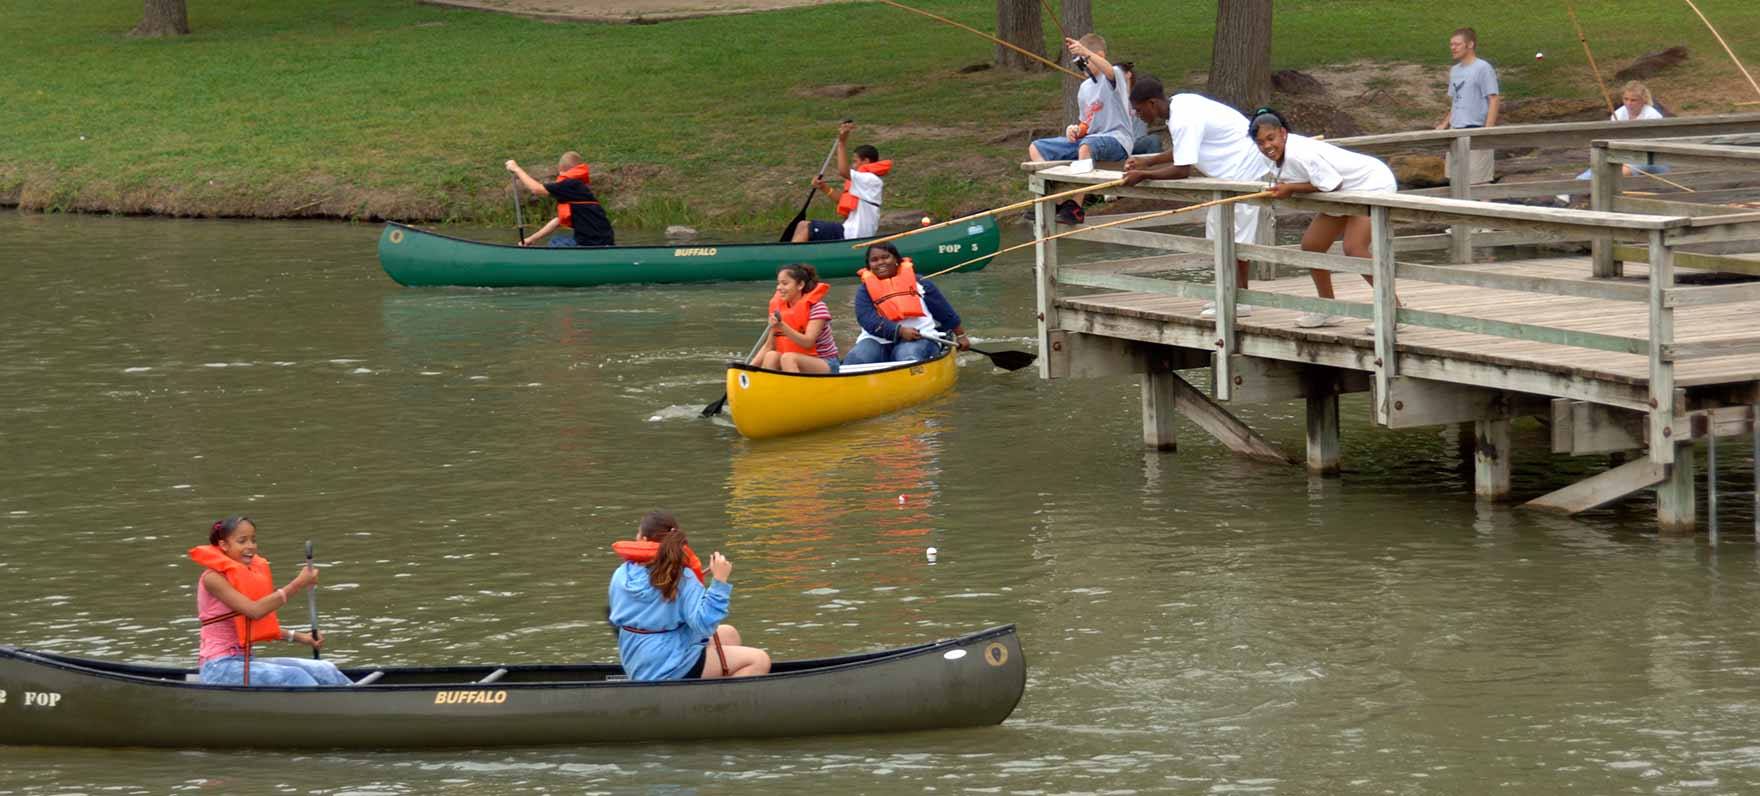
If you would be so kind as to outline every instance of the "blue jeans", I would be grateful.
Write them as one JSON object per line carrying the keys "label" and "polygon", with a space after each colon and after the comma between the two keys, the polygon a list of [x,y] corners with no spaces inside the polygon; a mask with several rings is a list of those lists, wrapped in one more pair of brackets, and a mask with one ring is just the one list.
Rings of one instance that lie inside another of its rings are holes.
{"label": "blue jeans", "polygon": [[932,358],[939,352],[940,344],[926,339],[885,343],[872,338],[865,338],[858,341],[843,358],[842,365],[847,366],[895,361],[924,361]]}
{"label": "blue jeans", "polygon": [[572,231],[564,231],[552,235],[548,240],[547,247],[576,247],[579,245],[575,239]]}
{"label": "blue jeans", "polygon": [[1162,140],[1159,135],[1151,133],[1135,139],[1131,153],[1133,155],[1155,154],[1161,152],[1163,148]]}
{"label": "blue jeans", "polygon": [[[253,656],[250,664],[251,686],[309,687],[350,685],[351,681],[333,663],[321,660],[284,657],[263,658]],[[210,659],[201,666],[200,675],[202,683],[220,685],[243,685],[244,659],[241,655]]]}
{"label": "blue jeans", "polygon": [[1101,161],[1124,161],[1128,156],[1123,147],[1117,140],[1109,136],[1090,135],[1076,142],[1069,141],[1067,137],[1055,137],[1040,139],[1033,142],[1033,146],[1046,160],[1073,160],[1078,158],[1080,145],[1089,145],[1093,159]]}

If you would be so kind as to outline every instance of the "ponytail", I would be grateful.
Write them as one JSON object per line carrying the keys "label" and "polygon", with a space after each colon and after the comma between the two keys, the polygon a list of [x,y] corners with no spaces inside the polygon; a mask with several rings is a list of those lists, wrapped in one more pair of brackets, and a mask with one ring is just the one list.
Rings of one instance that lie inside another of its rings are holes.
{"label": "ponytail", "polygon": [[642,536],[659,544],[659,548],[654,559],[648,565],[650,583],[661,592],[664,599],[669,602],[676,598],[680,576],[686,561],[685,549],[688,541],[671,513],[663,511],[652,511],[643,516],[639,527]]}
{"label": "ponytail", "polygon": [[819,284],[820,280],[813,265],[802,263],[783,265],[778,272],[789,274],[790,278],[799,283],[803,294],[809,293]]}
{"label": "ponytail", "polygon": [[251,521],[249,517],[242,515],[231,515],[221,520],[214,522],[210,529],[209,544],[216,545],[228,538],[236,531],[239,525]]}

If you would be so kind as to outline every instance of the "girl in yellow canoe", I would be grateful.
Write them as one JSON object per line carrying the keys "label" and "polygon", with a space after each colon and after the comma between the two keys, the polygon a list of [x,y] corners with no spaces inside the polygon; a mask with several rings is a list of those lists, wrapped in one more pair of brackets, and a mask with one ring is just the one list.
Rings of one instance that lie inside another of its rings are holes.
{"label": "girl in yellow canoe", "polygon": [[830,328],[832,316],[823,300],[830,287],[819,279],[813,266],[805,264],[790,264],[782,267],[777,274],[777,286],[769,304],[770,332],[751,363],[764,369],[792,373],[836,373],[839,366],[839,353]]}

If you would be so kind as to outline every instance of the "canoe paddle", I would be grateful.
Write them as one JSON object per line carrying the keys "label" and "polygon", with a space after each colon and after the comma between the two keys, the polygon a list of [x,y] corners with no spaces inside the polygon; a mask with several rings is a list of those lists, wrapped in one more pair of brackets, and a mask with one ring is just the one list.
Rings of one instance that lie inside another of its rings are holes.
{"label": "canoe paddle", "polygon": [[[317,619],[316,596],[316,585],[314,584],[308,591],[308,609],[311,626],[311,632],[314,642],[318,642],[319,634]],[[307,540],[305,548],[306,556],[306,565],[309,570],[313,567],[314,545],[311,540]],[[321,658],[320,650],[315,645],[312,650],[312,656],[315,660]]]}
{"label": "canoe paddle", "polygon": [[[779,242],[790,242],[798,224],[806,222],[806,212],[813,199],[818,193],[817,187],[810,187],[808,196],[797,214],[791,222],[786,225]],[[833,143],[824,160],[818,172],[817,179],[822,179],[830,163],[836,152],[838,142],[835,138]],[[852,118],[845,118],[842,123],[854,122]]]}
{"label": "canoe paddle", "polygon": [[524,245],[525,235],[523,221],[523,213],[520,199],[518,175],[510,175],[513,190],[512,194],[515,212],[518,237],[516,241],[516,245]]}
{"label": "canoe paddle", "polygon": [[[1011,372],[1031,366],[1036,360],[1037,355],[1027,352],[1009,350],[994,352],[985,351],[971,346],[968,350],[988,357],[995,367]],[[926,338],[951,346],[957,346],[956,342],[934,331],[927,331],[920,333]]]}
{"label": "canoe paddle", "polygon": [[[708,405],[701,411],[700,416],[705,417],[711,417],[720,413],[729,398],[724,388],[723,394],[715,401]],[[749,363],[771,334],[771,327],[767,324],[763,333],[742,362]]]}

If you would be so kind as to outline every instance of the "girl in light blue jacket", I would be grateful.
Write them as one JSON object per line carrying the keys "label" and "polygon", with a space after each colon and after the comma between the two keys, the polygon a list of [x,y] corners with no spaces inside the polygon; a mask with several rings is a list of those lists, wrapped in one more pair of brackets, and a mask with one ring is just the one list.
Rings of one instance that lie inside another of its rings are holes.
{"label": "girl in light blue jacket", "polygon": [[717,551],[711,557],[708,579],[672,513],[654,510],[643,516],[635,542],[618,542],[612,547],[625,561],[614,573],[609,584],[610,621],[619,628],[619,653],[624,670],[635,681],[752,676],[768,673],[772,664],[767,653],[760,649],[741,645],[739,633],[730,625],[718,624],[727,616],[731,594],[731,563]]}

